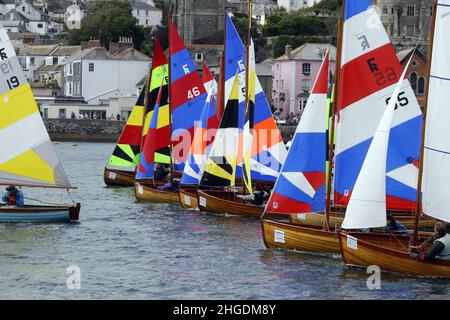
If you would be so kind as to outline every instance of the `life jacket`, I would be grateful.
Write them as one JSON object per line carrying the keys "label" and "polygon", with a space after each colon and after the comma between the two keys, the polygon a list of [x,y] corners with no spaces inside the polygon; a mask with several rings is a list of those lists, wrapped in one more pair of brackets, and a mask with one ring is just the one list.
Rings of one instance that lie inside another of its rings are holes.
{"label": "life jacket", "polygon": [[445,236],[440,238],[434,241],[438,241],[444,244],[444,249],[441,253],[436,256],[436,259],[445,260],[450,260],[450,234],[447,233]]}
{"label": "life jacket", "polygon": [[256,205],[262,205],[264,202],[264,192],[262,191],[255,191],[254,194],[254,199],[253,203]]}
{"label": "life jacket", "polygon": [[16,200],[17,200],[16,196],[16,192],[8,192],[7,199],[7,205],[16,205]]}

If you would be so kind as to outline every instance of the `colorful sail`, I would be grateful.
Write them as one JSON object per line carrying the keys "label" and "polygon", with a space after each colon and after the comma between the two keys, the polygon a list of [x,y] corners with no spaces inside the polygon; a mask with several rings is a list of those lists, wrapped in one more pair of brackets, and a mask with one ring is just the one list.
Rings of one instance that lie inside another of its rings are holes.
{"label": "colorful sail", "polygon": [[[346,0],[343,33],[341,75],[339,84],[337,138],[336,143],[335,174],[335,202],[339,204],[347,204],[371,142],[383,113],[402,72],[402,69],[388,36],[370,0]],[[415,96],[406,78],[398,98],[399,105],[390,135],[386,173],[387,208],[414,209],[418,171],[415,164],[419,156],[421,124],[421,112]]]}
{"label": "colorful sail", "polygon": [[443,221],[450,222],[450,198],[449,194],[450,172],[450,148],[448,119],[450,119],[450,112],[448,106],[448,96],[450,92],[450,72],[448,65],[450,58],[450,44],[448,40],[448,30],[450,30],[450,0],[438,0],[436,8],[436,19],[432,51],[431,67],[429,84],[426,123],[423,176],[422,186],[423,194],[423,212],[428,215]]}
{"label": "colorful sail", "polygon": [[239,131],[238,120],[239,122],[239,81],[236,74],[232,90],[219,127],[216,134],[215,139],[211,147],[211,149],[203,175],[201,179],[200,186],[213,187],[219,187],[234,186],[235,184],[238,147]]}
{"label": "colorful sail", "polygon": [[37,106],[29,84],[26,79],[5,28],[0,27],[0,63],[2,71],[0,77],[1,81],[0,92],[0,184],[58,187],[71,188],[70,183],[59,160],[53,147]]}
{"label": "colorful sail", "polygon": [[400,93],[403,89],[406,72],[409,66],[409,62],[404,70],[380,121],[365,158],[356,182],[345,213],[345,217],[342,226],[343,229],[358,229],[382,227],[386,226],[386,167],[389,138],[392,125],[400,102],[398,98]]}
{"label": "colorful sail", "polygon": [[219,120],[220,118],[221,120],[224,108],[224,97],[225,81],[224,76],[225,78],[224,69],[225,69],[224,64],[224,59],[225,55],[223,52],[220,59],[220,70],[218,88],[216,114]]}
{"label": "colorful sail", "polygon": [[[143,135],[141,145],[141,152],[145,143],[150,121],[152,117],[152,113],[156,103],[161,86],[162,89],[160,105],[165,106],[168,104],[168,95],[169,91],[168,84],[168,63],[158,39],[156,39],[154,45],[154,53],[151,72],[150,75],[150,81],[149,92],[145,110],[146,117],[143,130]],[[160,145],[159,149],[155,151],[155,162],[159,163],[170,164],[170,141],[167,141],[167,145]],[[169,123],[164,130],[170,131]]]}
{"label": "colorful sail", "polygon": [[162,101],[163,86],[161,86],[157,98],[156,103],[153,110],[151,119],[148,130],[147,138],[144,144],[136,174],[136,179],[152,179],[154,174],[154,164],[157,162],[156,155],[157,150],[160,150],[162,146],[167,146],[168,141],[170,141],[170,131],[165,129],[169,127],[169,108],[168,104],[164,105],[160,105]]}
{"label": "colorful sail", "polygon": [[[170,93],[170,103],[172,119],[172,139],[173,149],[172,156],[175,170],[182,171],[187,158],[194,134],[194,123],[200,119],[207,96],[205,88],[194,63],[189,53],[181,39],[172,21],[169,22],[170,54],[170,84],[171,88]],[[218,120],[215,114],[215,109],[212,109],[207,120],[213,122]]]}
{"label": "colorful sail", "polygon": [[[253,123],[253,140],[251,160],[251,176],[253,180],[266,181],[275,181],[278,176],[287,154],[287,151],[273,116],[268,102],[257,76],[255,82],[255,109]],[[238,74],[241,87],[245,87],[245,48],[228,14],[226,16],[226,36],[225,77],[226,81],[225,86],[225,92],[226,98],[231,87],[232,75]],[[240,128],[243,128],[244,112],[244,105],[245,97],[241,92],[239,101],[240,115]],[[241,176],[239,167],[237,171],[237,177]]]}
{"label": "colorful sail", "polygon": [[206,92],[208,92],[209,93],[211,88],[213,88],[216,93],[217,91],[217,86],[218,86],[217,82],[211,72],[206,63],[203,63],[202,68],[202,81],[204,85]]}
{"label": "colorful sail", "polygon": [[327,99],[329,64],[329,52],[324,60],[299,123],[286,159],[267,206],[267,211],[282,214],[290,214],[323,211],[325,207],[326,158],[328,110]]}
{"label": "colorful sail", "polygon": [[136,103],[127,121],[114,150],[108,162],[108,166],[106,167],[128,172],[134,172],[137,164],[139,163],[142,129],[144,113],[145,93],[147,86],[147,82],[141,91]]}
{"label": "colorful sail", "polygon": [[210,109],[214,107],[216,99],[215,98],[216,93],[215,89],[212,85],[209,90],[207,99],[200,120],[196,123],[194,137],[190,149],[188,158],[186,162],[181,180],[181,184],[186,185],[198,185],[204,170],[211,145],[206,143],[211,140],[211,135],[215,136],[217,128],[207,128],[208,117]]}

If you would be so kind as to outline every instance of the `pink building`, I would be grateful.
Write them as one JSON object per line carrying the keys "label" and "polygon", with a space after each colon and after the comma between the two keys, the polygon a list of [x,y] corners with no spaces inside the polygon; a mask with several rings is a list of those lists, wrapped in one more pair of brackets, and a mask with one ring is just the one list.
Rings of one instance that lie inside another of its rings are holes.
{"label": "pink building", "polygon": [[311,89],[318,73],[326,52],[330,49],[330,72],[334,75],[336,54],[336,48],[330,44],[314,43],[307,43],[293,50],[291,46],[287,44],[284,55],[274,60],[273,69],[273,79],[272,100],[274,108],[282,109],[284,114],[302,112],[306,104]]}

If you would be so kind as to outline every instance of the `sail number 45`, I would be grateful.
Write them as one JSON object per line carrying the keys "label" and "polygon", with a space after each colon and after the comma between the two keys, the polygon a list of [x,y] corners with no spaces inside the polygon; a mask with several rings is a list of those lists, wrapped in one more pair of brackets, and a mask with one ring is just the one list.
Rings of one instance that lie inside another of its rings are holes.
{"label": "sail number 45", "polygon": [[196,87],[198,86],[194,87],[190,90],[188,92],[188,99],[192,99],[200,95],[201,93],[198,87]]}

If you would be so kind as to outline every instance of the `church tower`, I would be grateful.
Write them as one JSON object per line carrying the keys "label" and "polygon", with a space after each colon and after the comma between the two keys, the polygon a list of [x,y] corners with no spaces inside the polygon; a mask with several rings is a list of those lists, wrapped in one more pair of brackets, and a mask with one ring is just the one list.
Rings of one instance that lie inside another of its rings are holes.
{"label": "church tower", "polygon": [[224,4],[227,0],[177,0],[176,3],[174,16],[173,18],[181,37],[186,44],[195,44],[199,43],[208,44],[223,44],[223,35],[221,35],[224,23]]}

